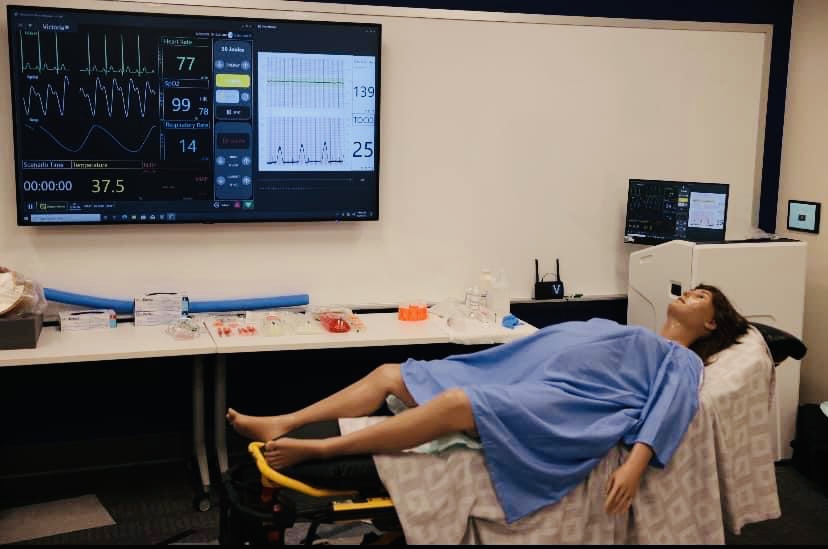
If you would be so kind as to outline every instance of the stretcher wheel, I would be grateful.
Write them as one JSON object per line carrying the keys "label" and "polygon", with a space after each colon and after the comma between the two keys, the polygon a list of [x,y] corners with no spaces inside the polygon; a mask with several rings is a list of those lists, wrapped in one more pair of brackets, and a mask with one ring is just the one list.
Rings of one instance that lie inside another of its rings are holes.
{"label": "stretcher wheel", "polygon": [[195,509],[201,512],[205,512],[209,511],[211,507],[211,503],[210,498],[208,494],[202,494],[204,495],[197,496],[194,501],[194,505]]}

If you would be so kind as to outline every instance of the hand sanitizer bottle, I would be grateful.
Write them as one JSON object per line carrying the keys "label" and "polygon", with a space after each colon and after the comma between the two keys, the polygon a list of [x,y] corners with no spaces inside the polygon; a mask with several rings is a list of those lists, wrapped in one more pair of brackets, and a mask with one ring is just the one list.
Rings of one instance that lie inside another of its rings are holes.
{"label": "hand sanitizer bottle", "polygon": [[491,304],[489,301],[489,295],[492,289],[494,281],[494,278],[491,272],[487,267],[481,270],[478,286],[481,294],[481,304],[491,310]]}
{"label": "hand sanitizer bottle", "polygon": [[505,272],[502,268],[494,279],[488,295],[488,306],[491,311],[494,312],[498,320],[509,314],[510,314],[510,303],[509,284]]}

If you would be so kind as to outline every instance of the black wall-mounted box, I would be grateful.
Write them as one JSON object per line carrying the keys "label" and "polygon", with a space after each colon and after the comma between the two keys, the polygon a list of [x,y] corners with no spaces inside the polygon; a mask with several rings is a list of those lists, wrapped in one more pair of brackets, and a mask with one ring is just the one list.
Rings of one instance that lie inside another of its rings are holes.
{"label": "black wall-mounted box", "polygon": [[564,286],[562,281],[550,281],[546,282],[536,282],[534,286],[534,299],[538,300],[543,299],[562,299],[564,296]]}
{"label": "black wall-mounted box", "polygon": [[43,319],[42,314],[25,314],[18,316],[14,316],[10,318],[0,318],[0,350],[35,348],[41,332]]}

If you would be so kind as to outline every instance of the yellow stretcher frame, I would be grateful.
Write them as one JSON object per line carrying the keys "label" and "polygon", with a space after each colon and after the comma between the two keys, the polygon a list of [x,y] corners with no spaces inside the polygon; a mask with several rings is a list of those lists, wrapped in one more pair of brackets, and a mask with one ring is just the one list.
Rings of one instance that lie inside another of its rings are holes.
{"label": "yellow stretcher frame", "polygon": [[348,512],[389,509],[395,507],[390,497],[381,497],[360,499],[357,490],[328,490],[314,487],[278,472],[271,468],[266,461],[262,453],[262,449],[266,444],[262,442],[251,442],[248,446],[248,450],[253,458],[258,469],[261,474],[261,483],[268,488],[286,488],[312,497],[329,498],[341,497],[344,499],[332,501],[333,512]]}

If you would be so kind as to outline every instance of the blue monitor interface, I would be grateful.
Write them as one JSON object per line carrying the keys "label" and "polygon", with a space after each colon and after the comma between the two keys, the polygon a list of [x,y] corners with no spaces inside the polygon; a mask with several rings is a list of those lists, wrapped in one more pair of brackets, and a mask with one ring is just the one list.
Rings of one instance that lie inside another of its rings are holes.
{"label": "blue monitor interface", "polygon": [[717,242],[725,239],[729,185],[718,183],[707,183],[630,179],[629,184],[626,219],[625,240],[629,242],[655,244],[672,240],[685,240],[695,242]]}
{"label": "blue monitor interface", "polygon": [[379,115],[381,28],[378,24],[231,18],[7,6],[15,160],[18,225],[197,223],[261,221],[378,220]]}

